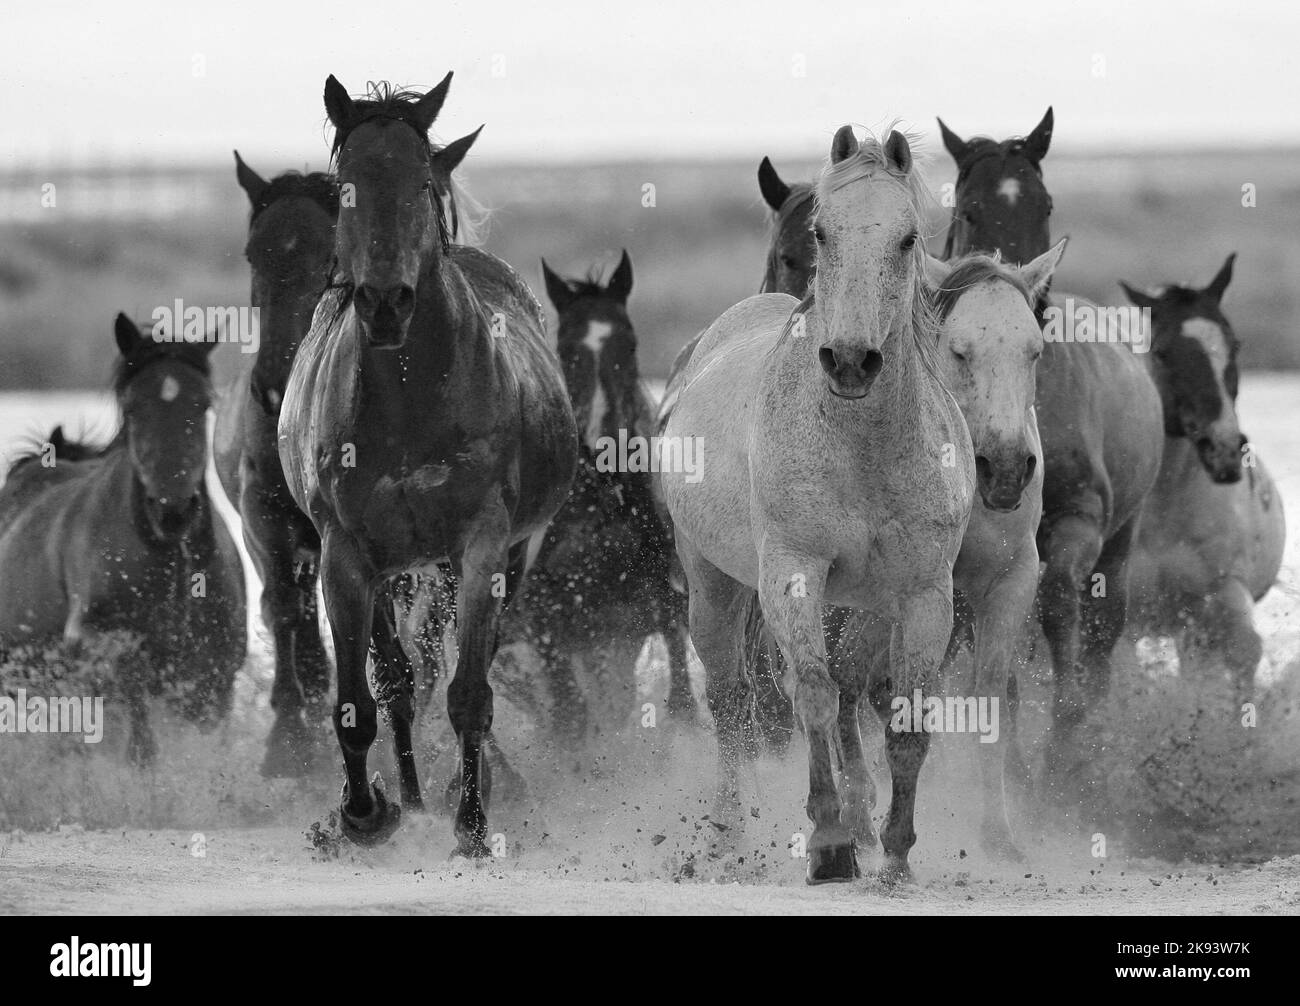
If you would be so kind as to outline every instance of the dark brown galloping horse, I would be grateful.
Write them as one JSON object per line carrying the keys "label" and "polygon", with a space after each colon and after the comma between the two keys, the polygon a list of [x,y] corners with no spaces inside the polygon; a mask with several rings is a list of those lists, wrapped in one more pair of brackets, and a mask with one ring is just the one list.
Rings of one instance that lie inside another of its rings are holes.
{"label": "dark brown galloping horse", "polygon": [[262,769],[267,776],[297,776],[307,770],[311,759],[310,726],[327,698],[330,672],[318,623],[316,593],[320,540],[314,527],[291,496],[280,465],[276,429],[293,359],[309,327],[316,304],[329,281],[339,200],[336,181],[325,173],[286,173],[266,182],[236,154],[237,177],[252,206],[246,254],[252,273],[251,303],[259,312],[260,341],[256,359],[236,383],[218,417],[215,441],[217,469],[225,490],[242,516],[244,541],[263,585],[260,611],[273,640],[275,669],[270,702],[275,716]]}
{"label": "dark brown galloping horse", "polygon": [[321,576],[339,669],[334,721],[347,772],[340,813],[346,835],[363,844],[383,841],[399,824],[400,812],[367,777],[367,755],[377,733],[377,706],[366,681],[367,652],[374,643],[377,679],[402,682],[387,705],[398,747],[403,806],[420,809],[423,801],[410,738],[414,708],[411,663],[397,639],[390,584],[399,575],[449,561],[456,578],[458,662],[446,702],[461,747],[461,791],[455,822],[458,854],[487,857],[487,785],[482,751],[494,710],[487,673],[497,647],[500,612],[520,586],[528,538],[544,528],[568,495],[576,463],[577,435],[559,364],[547,342],[540,306],[522,280],[504,262],[476,249],[453,245],[441,195],[478,132],[435,151],[427,135],[450,86],[450,75],[425,95],[376,86],[366,100],[354,100],[332,75],[325,84],[325,108],[336,131],[333,148],[343,198],[336,234],[337,286],[326,294],[294,363],[280,418],[280,453],[290,491],[322,537]]}

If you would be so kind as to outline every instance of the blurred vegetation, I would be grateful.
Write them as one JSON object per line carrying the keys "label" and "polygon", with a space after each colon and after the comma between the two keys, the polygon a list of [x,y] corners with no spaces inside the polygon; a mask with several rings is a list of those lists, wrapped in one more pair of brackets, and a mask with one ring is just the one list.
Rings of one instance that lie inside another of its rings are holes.
{"label": "blurred vegetation", "polygon": [[[177,171],[132,179],[138,212],[116,204],[114,214],[95,212],[107,189],[94,175],[80,197],[75,185],[61,186],[56,208],[38,210],[40,179],[0,178],[9,207],[30,196],[34,212],[0,221],[0,389],[102,387],[112,360],[111,321],[118,309],[146,319],[158,304],[235,305],[248,302],[248,277],[243,255],[248,208],[231,170]],[[1173,281],[1207,282],[1231,250],[1241,257],[1224,307],[1243,341],[1242,362],[1246,368],[1300,368],[1300,160],[1290,150],[1095,157],[1051,154],[1044,168],[1055,206],[1053,233],[1072,237],[1056,287],[1114,304],[1119,277],[1144,286]],[[542,297],[539,256],[565,275],[585,274],[594,263],[610,267],[625,246],[633,257],[636,281],[631,304],[645,376],[662,377],[680,345],[729,306],[758,288],[766,246],[766,218],[754,175],[761,150],[751,163],[494,166],[470,161],[467,178],[471,191],[493,210],[485,247],[514,264]],[[787,182],[812,176],[814,161],[777,163]],[[953,174],[945,158],[928,172],[936,194]],[[937,206],[929,248],[941,251],[946,212]],[[150,211],[150,189],[167,179],[166,212]],[[1257,185],[1257,207],[1243,208],[1241,187]],[[654,186],[654,207],[643,206],[647,183]],[[268,177],[283,166],[255,164]]]}

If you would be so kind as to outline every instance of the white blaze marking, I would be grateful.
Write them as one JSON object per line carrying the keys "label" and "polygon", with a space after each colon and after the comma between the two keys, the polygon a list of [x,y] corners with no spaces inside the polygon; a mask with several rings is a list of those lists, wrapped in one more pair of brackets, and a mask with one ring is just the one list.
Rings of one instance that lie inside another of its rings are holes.
{"label": "white blaze marking", "polygon": [[1182,336],[1196,340],[1202,347],[1209,361],[1217,389],[1225,410],[1231,409],[1231,399],[1224,384],[1223,375],[1228,364],[1229,356],[1227,339],[1221,327],[1213,322],[1203,318],[1193,318],[1183,323]]}
{"label": "white blaze marking", "polygon": [[160,390],[160,399],[165,402],[173,402],[179,394],[180,390],[179,382],[173,376],[166,376],[162,382]]}
{"label": "white blaze marking", "polygon": [[598,355],[601,351],[605,342],[613,330],[613,324],[606,322],[590,322],[588,329],[583,341],[585,345]]}
{"label": "white blaze marking", "polygon": [[601,435],[602,424],[607,408],[607,401],[599,376],[598,360],[606,341],[613,330],[613,324],[606,322],[590,322],[583,342],[593,353],[597,359],[596,385],[587,422],[586,439],[588,446],[595,450],[595,443]]}
{"label": "white blaze marking", "polygon": [[1006,177],[1001,182],[998,191],[998,195],[1006,201],[1009,205],[1014,206],[1018,200],[1020,193],[1020,183],[1014,178]]}

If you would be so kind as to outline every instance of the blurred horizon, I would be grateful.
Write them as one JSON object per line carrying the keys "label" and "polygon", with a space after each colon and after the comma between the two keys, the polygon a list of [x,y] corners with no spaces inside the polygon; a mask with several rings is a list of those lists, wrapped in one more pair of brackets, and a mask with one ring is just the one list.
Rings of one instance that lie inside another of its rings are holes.
{"label": "blurred horizon", "polygon": [[1211,0],[1130,5],[1117,0],[1096,0],[1083,10],[1068,0],[1004,0],[995,12],[959,2],[884,2],[870,8],[845,0],[806,4],[794,15],[781,0],[751,0],[742,7],[665,0],[645,7],[580,0],[540,8],[517,0],[475,3],[448,0],[435,11],[416,0],[398,0],[377,12],[335,0],[318,0],[307,16],[285,7],[182,9],[154,0],[105,8],[56,1],[6,12],[6,35],[17,41],[0,67],[7,111],[0,124],[0,171],[22,165],[146,161],[208,163],[235,147],[261,160],[290,163],[324,158],[327,130],[321,94],[331,72],[355,95],[375,79],[426,89],[454,69],[454,86],[434,132],[445,141],[487,124],[476,155],[500,163],[624,162],[665,155],[689,160],[742,157],[757,149],[787,159],[827,145],[834,129],[847,121],[878,129],[898,117],[938,147],[936,114],[961,135],[1024,135],[1054,106],[1058,151],[1226,149],[1300,145],[1300,124],[1289,103],[1300,88],[1292,51],[1300,32],[1300,8],[1275,0],[1224,5]]}

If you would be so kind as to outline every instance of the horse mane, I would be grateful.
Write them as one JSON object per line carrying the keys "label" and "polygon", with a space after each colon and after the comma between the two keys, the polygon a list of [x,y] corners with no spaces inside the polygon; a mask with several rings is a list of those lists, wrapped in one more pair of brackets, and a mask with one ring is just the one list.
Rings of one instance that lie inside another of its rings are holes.
{"label": "horse mane", "polygon": [[[432,140],[416,118],[414,108],[425,94],[418,90],[398,87],[387,81],[367,82],[366,98],[353,100],[354,116],[344,127],[337,128],[331,145],[330,166],[336,173],[340,154],[354,130],[360,125],[378,118],[399,121],[410,127],[423,141],[427,155],[431,160],[446,146]],[[475,246],[480,245],[485,237],[489,210],[473,197],[461,182],[449,176],[439,194],[437,219],[445,250],[450,241]]]}
{"label": "horse mane", "polygon": [[764,276],[759,289],[759,293],[774,292],[771,287],[775,282],[778,249],[776,240],[797,211],[814,197],[814,189],[812,184],[807,182],[797,182],[789,185],[789,194],[778,210],[773,211],[769,210],[769,233],[768,250]]}
{"label": "horse mane", "polygon": [[314,202],[333,219],[337,218],[339,210],[339,191],[336,175],[324,172],[301,173],[290,170],[278,176],[268,183],[253,206],[250,217],[250,224],[255,223],[261,214],[274,203],[282,198],[305,197]]}
{"label": "horse mane", "polygon": [[[902,184],[919,227],[924,226],[933,198],[914,155],[911,168],[906,172],[899,173],[889,161],[882,142],[869,133],[854,153],[837,163],[827,162],[814,185],[814,192],[818,205],[832,193],[856,181],[871,177],[878,171],[883,171]],[[918,238],[913,247],[913,280],[910,333],[921,363],[934,378],[942,383],[937,347],[939,322],[928,285],[924,281],[925,257],[924,242]],[[913,151],[917,151],[919,138],[915,133],[903,133]],[[892,123],[884,132],[887,137],[895,128]],[[811,303],[811,294],[805,303]]]}
{"label": "horse mane", "polygon": [[979,252],[969,254],[958,260],[949,274],[933,292],[933,304],[937,319],[941,324],[949,316],[964,293],[987,280],[1000,280],[1009,284],[1023,296],[1030,307],[1034,307],[1034,295],[1017,270],[1003,263],[999,255],[990,256]]}

